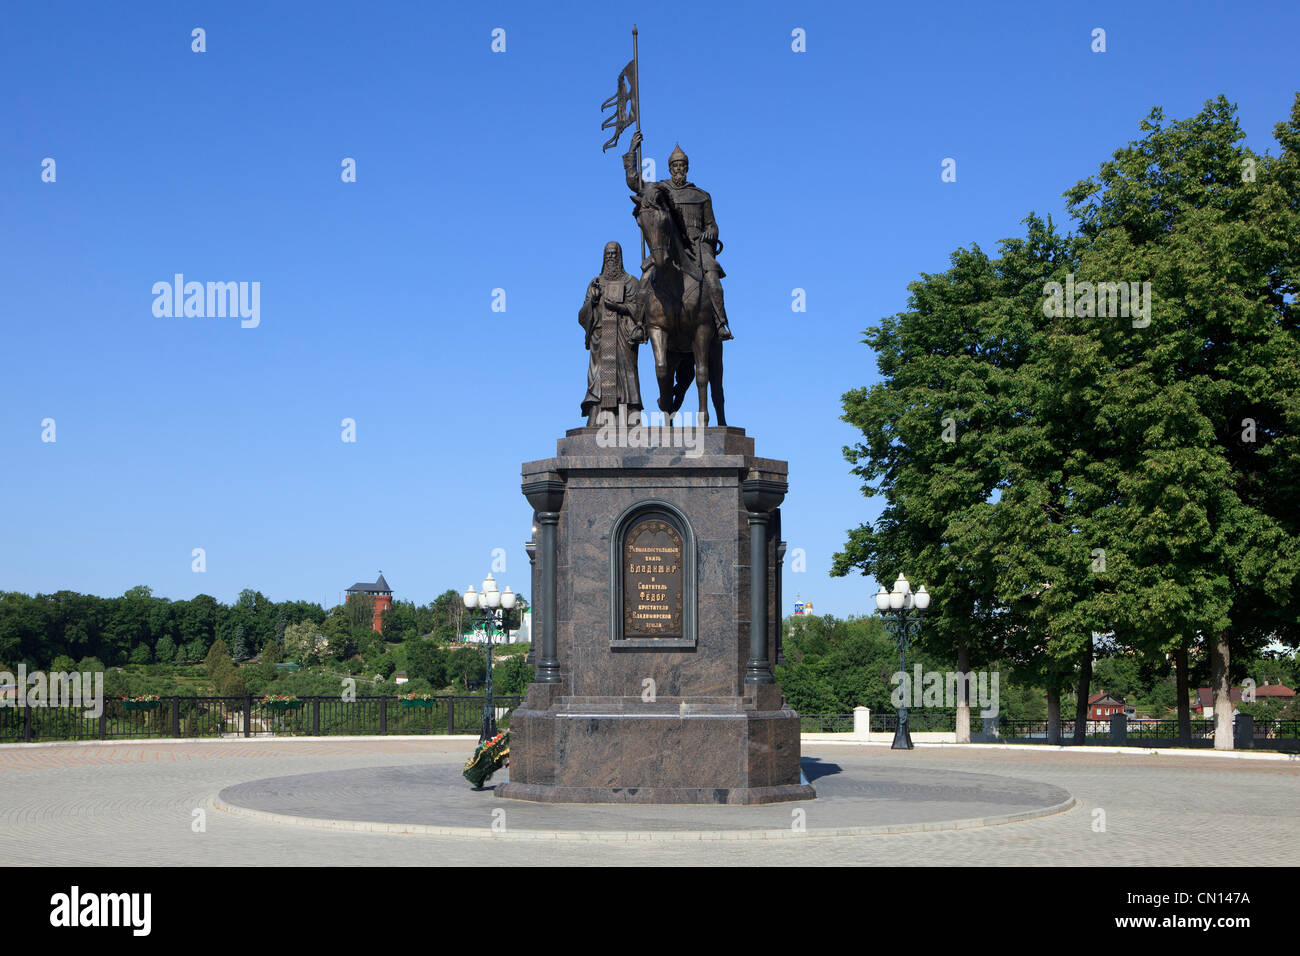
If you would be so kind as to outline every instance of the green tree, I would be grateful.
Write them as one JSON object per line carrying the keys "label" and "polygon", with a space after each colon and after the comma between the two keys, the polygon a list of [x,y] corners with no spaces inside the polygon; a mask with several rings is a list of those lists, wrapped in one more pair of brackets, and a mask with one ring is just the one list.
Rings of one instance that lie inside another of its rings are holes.
{"label": "green tree", "polygon": [[486,668],[486,651],[478,646],[460,646],[447,653],[447,677],[466,690],[470,683],[482,682],[485,678]]}
{"label": "green tree", "polygon": [[381,615],[381,623],[384,639],[394,642],[417,639],[420,635],[416,607],[412,601],[395,600]]}
{"label": "green tree", "polygon": [[164,663],[170,663],[174,662],[177,650],[177,646],[170,635],[163,635],[159,640],[155,648],[155,655],[158,661]]}
{"label": "green tree", "polygon": [[324,621],[322,632],[326,638],[330,657],[337,661],[342,661],[356,652],[356,648],[351,639],[350,627],[344,614],[333,614]]}
{"label": "green tree", "polygon": [[227,685],[235,671],[233,660],[224,641],[218,638],[209,650],[204,661],[207,673],[217,687],[219,693],[226,697],[221,688]]}
{"label": "green tree", "polygon": [[434,640],[423,639],[406,644],[407,663],[406,670],[409,678],[413,680],[417,678],[427,680],[431,686],[440,688],[445,686],[449,681],[447,670],[447,654]]}
{"label": "green tree", "polygon": [[462,594],[454,590],[450,589],[440,594],[432,603],[431,612],[432,626],[429,633],[436,639],[443,642],[452,642],[458,640],[469,628]]}
{"label": "green tree", "polygon": [[1300,498],[1300,326],[1295,315],[1300,254],[1300,95],[1289,122],[1276,127],[1281,157],[1260,157],[1241,146],[1233,107],[1220,97],[1191,119],[1166,125],[1158,109],[1141,125],[1145,135],[1065,194],[1079,234],[1066,240],[1031,215],[1025,239],[1002,242],[1000,259],[990,261],[977,249],[955,253],[950,271],[913,284],[910,308],[866,335],[878,355],[882,383],[845,395],[845,419],[863,429],[865,441],[846,453],[871,494],[887,497],[880,519],[853,531],[833,571],[861,570],[885,582],[904,566],[937,595],[921,639],[921,653],[954,651],[961,671],[972,661],[997,659],[1047,689],[1048,716],[1056,727],[1063,696],[1084,709],[1098,647],[1128,649],[1157,671],[1170,654],[1177,668],[1175,698],[1185,727],[1188,682],[1199,658],[1210,661],[1220,723],[1215,746],[1230,749],[1231,661],[1273,639],[1295,646],[1300,638],[1300,511],[1289,504]]}
{"label": "green tree", "polygon": [[374,595],[363,593],[355,593],[348,596],[344,606],[346,615],[351,628],[355,631],[362,628],[371,629],[373,620],[375,600]]}
{"label": "green tree", "polygon": [[305,666],[319,661],[324,639],[318,625],[308,620],[304,620],[287,626],[284,631],[283,645],[285,654],[289,659]]}
{"label": "green tree", "polygon": [[[844,395],[844,420],[862,430],[864,441],[844,451],[867,496],[883,495],[887,501],[878,519],[850,531],[846,548],[835,556],[831,574],[842,577],[854,570],[874,576],[888,591],[899,573],[911,574],[913,586],[924,584],[935,597],[920,634],[918,650],[956,659],[958,671],[967,672],[1005,654],[1009,643],[1030,639],[1026,623],[1006,618],[1006,599],[998,594],[998,571],[1008,558],[992,537],[991,517],[1009,483],[1010,434],[1032,413],[1024,407],[1029,396],[1017,380],[1036,336],[1043,280],[1070,249],[1047,223],[1030,216],[1027,239],[1003,241],[999,260],[992,260],[977,247],[953,253],[951,269],[910,284],[909,308],[865,333],[865,342],[876,351],[881,382]],[[969,741],[969,703],[958,708],[958,740]],[[1025,661],[1040,656],[1022,651]]]}
{"label": "green tree", "polygon": [[200,594],[186,602],[178,602],[174,612],[174,621],[177,628],[176,644],[181,645],[199,644],[202,648],[195,660],[201,660],[215,639],[218,620],[223,609],[213,596]]}
{"label": "green tree", "polygon": [[534,667],[525,663],[525,657],[520,655],[511,655],[494,664],[493,673],[494,692],[505,694],[522,695],[527,693],[528,685],[534,680]]}
{"label": "green tree", "polygon": [[1300,541],[1294,501],[1300,493],[1300,328],[1294,306],[1300,262],[1296,225],[1300,222],[1300,99],[1297,95],[1290,123],[1277,126],[1282,157],[1258,156],[1244,146],[1233,106],[1220,96],[1191,119],[1166,124],[1158,108],[1141,124],[1146,134],[1065,194],[1087,245],[1079,270],[1083,277],[1150,280],[1153,304],[1148,327],[1100,316],[1080,316],[1078,333],[1093,338],[1116,387],[1098,401],[1122,443],[1115,458],[1120,469],[1114,522],[1117,547],[1127,552],[1129,594],[1116,607],[1116,620],[1152,655],[1202,643],[1210,660],[1216,701],[1216,748],[1232,749],[1229,699],[1234,656],[1252,656],[1273,635],[1295,642],[1299,618]]}

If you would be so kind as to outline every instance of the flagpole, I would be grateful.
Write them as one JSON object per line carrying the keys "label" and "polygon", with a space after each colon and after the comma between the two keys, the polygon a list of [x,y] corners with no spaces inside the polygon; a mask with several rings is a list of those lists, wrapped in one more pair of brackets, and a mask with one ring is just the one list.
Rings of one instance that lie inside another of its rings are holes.
{"label": "flagpole", "polygon": [[[636,125],[636,133],[641,133],[641,109],[639,99],[639,65],[638,42],[638,31],[635,23],[633,28],[634,54],[634,86]],[[638,143],[637,152],[637,169],[638,185],[642,180],[642,155],[640,142]],[[641,261],[645,262],[646,254],[644,233],[641,233]]]}

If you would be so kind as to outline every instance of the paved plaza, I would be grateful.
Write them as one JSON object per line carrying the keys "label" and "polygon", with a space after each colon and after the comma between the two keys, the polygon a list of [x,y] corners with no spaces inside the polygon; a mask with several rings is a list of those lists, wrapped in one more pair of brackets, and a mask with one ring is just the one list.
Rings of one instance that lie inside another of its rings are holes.
{"label": "paved plaza", "polygon": [[[427,738],[416,740],[246,740],[0,747],[0,859],[11,865],[403,865],[476,864],[750,865],[759,864],[1157,865],[1204,866],[1228,859],[1247,865],[1294,865],[1300,840],[1300,762],[1191,755],[936,747],[900,754],[881,746],[804,743],[804,766],[820,800],[753,808],[697,807],[685,812],[647,807],[541,807],[459,789],[438,794],[472,749],[473,741]],[[321,816],[331,807],[381,820],[398,802],[380,797],[427,784],[429,799],[420,820],[483,827],[479,837],[335,830],[265,821],[217,807],[269,799],[263,807]],[[987,816],[1050,803],[1064,793],[1074,805],[1018,822],[924,832],[820,836],[819,830],[902,821],[902,808],[929,820]],[[681,831],[695,828],[700,839],[585,840],[574,836],[586,831],[672,832],[675,814]],[[516,837],[523,829],[569,831],[569,839],[498,839],[487,836],[495,819]],[[720,829],[750,830],[744,839],[712,839],[697,815],[712,813]],[[794,808],[804,809],[807,835],[795,836],[789,826]],[[294,793],[326,802],[294,804]],[[862,816],[862,801],[875,801],[875,812]],[[778,826],[790,837],[764,838]]]}

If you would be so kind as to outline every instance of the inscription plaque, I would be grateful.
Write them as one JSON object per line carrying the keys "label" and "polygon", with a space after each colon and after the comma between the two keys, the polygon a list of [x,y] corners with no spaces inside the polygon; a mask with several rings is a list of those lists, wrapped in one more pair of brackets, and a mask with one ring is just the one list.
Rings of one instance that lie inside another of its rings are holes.
{"label": "inscription plaque", "polygon": [[639,520],[626,534],[623,555],[623,636],[627,638],[682,638],[683,578],[683,551],[681,534],[668,522],[656,516]]}

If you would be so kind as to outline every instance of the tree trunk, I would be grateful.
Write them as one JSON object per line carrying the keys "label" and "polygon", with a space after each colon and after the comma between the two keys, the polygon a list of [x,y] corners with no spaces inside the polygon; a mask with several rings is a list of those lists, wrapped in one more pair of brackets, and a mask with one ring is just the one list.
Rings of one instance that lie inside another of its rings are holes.
{"label": "tree trunk", "polygon": [[1047,743],[1053,745],[1059,745],[1061,741],[1060,696],[1060,686],[1053,682],[1046,687],[1048,717],[1047,722]]}
{"label": "tree trunk", "polygon": [[1090,692],[1093,664],[1093,639],[1090,633],[1082,655],[1079,675],[1075,714],[1074,741],[1075,745],[1083,745],[1087,742],[1088,716],[1088,700]]}
{"label": "tree trunk", "polygon": [[1176,672],[1177,715],[1179,747],[1191,747],[1191,739],[1189,695],[1189,684],[1190,680],[1187,645],[1184,643],[1177,648],[1174,653]]}
{"label": "tree trunk", "polygon": [[958,695],[956,711],[956,743],[970,743],[970,682],[964,677],[969,673],[970,663],[970,657],[968,644],[964,638],[959,638],[957,648],[957,667],[959,672]]}
{"label": "tree trunk", "polygon": [[1220,632],[1214,639],[1211,649],[1211,658],[1212,684],[1214,695],[1214,715],[1215,719],[1214,748],[1218,750],[1234,750],[1233,731],[1233,708],[1230,695],[1229,665],[1230,661],[1227,632]]}

